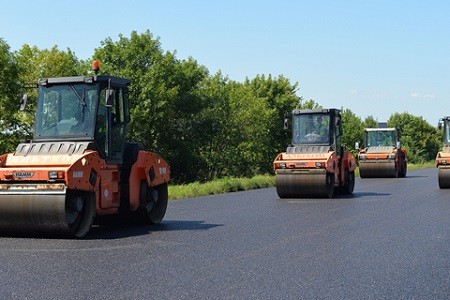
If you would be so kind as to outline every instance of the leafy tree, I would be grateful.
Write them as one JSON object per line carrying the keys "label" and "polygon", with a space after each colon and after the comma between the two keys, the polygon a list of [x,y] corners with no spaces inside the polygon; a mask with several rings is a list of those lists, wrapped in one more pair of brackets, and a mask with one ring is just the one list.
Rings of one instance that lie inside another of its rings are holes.
{"label": "leafy tree", "polygon": [[378,121],[372,116],[368,116],[364,119],[363,124],[364,128],[377,128],[378,126]]}
{"label": "leafy tree", "polygon": [[320,109],[323,107],[320,105],[312,99],[310,99],[301,104],[301,97],[298,105],[297,108],[298,109]]}
{"label": "leafy tree", "polygon": [[[290,133],[283,129],[284,120],[300,102],[301,98],[295,94],[298,88],[298,83],[293,84],[286,78],[282,76],[275,78],[271,76],[258,75],[252,80],[247,79],[244,84],[250,87],[254,97],[253,101],[265,103],[260,112],[255,111],[255,116],[248,116],[254,118],[264,116],[268,119],[260,124],[254,124],[263,127],[263,135],[259,138],[264,142],[258,150],[262,152],[261,161],[261,169],[259,172],[265,173],[272,172],[272,162],[276,155],[290,143],[291,139]],[[255,132],[259,129],[254,128]]]}
{"label": "leafy tree", "polygon": [[287,111],[291,111],[299,100],[293,93],[294,88],[281,77],[275,79],[271,77],[259,76],[251,80],[246,80],[243,84],[223,78],[220,73],[212,77],[208,84],[208,93],[209,101],[214,104],[214,115],[219,116],[213,124],[211,135],[211,141],[205,149],[209,150],[203,152],[208,162],[208,168],[216,177],[231,176],[252,176],[259,173],[272,172],[272,161],[276,154],[288,145],[290,138],[282,128],[283,120]]}
{"label": "leafy tree", "polygon": [[196,180],[208,180],[216,177],[231,176],[249,176],[262,172],[270,171],[273,158],[279,150],[280,145],[286,146],[288,142],[281,126],[286,111],[291,111],[300,99],[295,95],[296,85],[292,85],[287,79],[281,76],[276,78],[262,76],[240,83],[230,81],[219,73],[214,76],[209,76],[208,71],[191,58],[181,61],[175,58],[175,53],[164,53],[158,40],[148,31],[142,34],[132,32],[130,38],[119,35],[119,40],[114,42],[109,38],[102,42],[102,46],[96,50],[94,57],[101,59],[103,72],[132,79],[130,102],[132,117],[129,134],[130,138],[143,142],[148,148],[163,154],[171,165],[176,181],[185,182]]}
{"label": "leafy tree", "polygon": [[267,125],[270,121],[270,113],[268,109],[266,99],[261,97],[256,97],[249,85],[233,82],[229,83],[230,108],[229,123],[230,125],[228,134],[231,138],[230,143],[231,163],[229,171],[229,176],[251,176],[257,174],[264,163],[264,154],[269,140],[269,136],[267,130]]}
{"label": "leafy tree", "polygon": [[363,143],[363,134],[364,126],[362,121],[360,117],[357,116],[348,108],[341,111],[343,126],[343,135],[341,139],[342,144],[346,149],[350,151],[355,155],[357,151],[354,148],[356,142]]}
{"label": "leafy tree", "polygon": [[208,138],[200,147],[199,155],[206,166],[199,171],[199,180],[206,181],[216,178],[230,176],[230,168],[233,164],[234,154],[234,147],[233,138],[230,133],[233,131],[231,124],[231,119],[232,111],[230,101],[231,86],[228,79],[219,72],[207,80],[203,81],[198,91],[200,97],[211,105],[204,109],[199,117],[203,120],[203,135]]}
{"label": "leafy tree", "polygon": [[407,149],[407,156],[409,161],[413,163],[420,163],[433,160],[439,150],[441,142],[441,135],[439,131],[428,123],[421,117],[415,116],[405,112],[403,113],[398,113],[392,114],[388,120],[388,126],[399,128],[401,133],[403,146]]}
{"label": "leafy tree", "polygon": [[20,140],[20,120],[18,112],[20,95],[20,89],[21,85],[19,79],[19,68],[15,56],[10,51],[10,47],[4,40],[0,38],[0,108],[0,149],[1,153],[7,152],[13,150],[18,140]]}
{"label": "leafy tree", "polygon": [[85,74],[81,74],[81,67],[80,62],[75,55],[69,48],[65,51],[59,50],[57,46],[54,46],[50,49],[40,49],[35,46],[31,46],[26,43],[16,54],[21,71],[20,78],[24,83],[33,84],[37,83],[38,79],[41,78],[60,77],[82,75],[87,75]]}
{"label": "leafy tree", "polygon": [[191,58],[181,61],[177,60],[174,53],[163,52],[159,40],[153,38],[152,34],[148,31],[142,34],[132,31],[130,38],[119,35],[118,42],[108,38],[102,42],[102,46],[95,51],[94,58],[98,58],[102,63],[102,72],[131,79],[132,83],[130,90],[130,109],[132,116],[129,131],[129,138],[142,142],[149,149],[162,153],[171,165],[175,180],[183,182],[195,180],[204,162],[199,161],[199,153],[201,146],[205,141],[204,115],[202,111],[211,105],[199,96],[198,89],[207,78],[208,71]]}

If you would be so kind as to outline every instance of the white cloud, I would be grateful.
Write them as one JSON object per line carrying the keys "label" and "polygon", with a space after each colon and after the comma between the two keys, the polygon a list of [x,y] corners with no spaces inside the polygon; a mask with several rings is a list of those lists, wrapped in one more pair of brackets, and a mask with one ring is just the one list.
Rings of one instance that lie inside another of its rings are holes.
{"label": "white cloud", "polygon": [[416,93],[412,93],[409,95],[413,98],[430,99],[432,99],[436,97],[434,94],[424,94]]}
{"label": "white cloud", "polygon": [[349,91],[351,95],[352,94],[357,94],[358,92],[358,90],[357,89],[353,89]]}

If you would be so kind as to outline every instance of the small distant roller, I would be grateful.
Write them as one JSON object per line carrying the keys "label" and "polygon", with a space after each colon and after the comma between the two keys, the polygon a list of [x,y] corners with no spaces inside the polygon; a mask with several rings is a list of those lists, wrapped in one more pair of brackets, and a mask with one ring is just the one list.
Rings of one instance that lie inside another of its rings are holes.
{"label": "small distant roller", "polygon": [[292,114],[292,145],[287,148],[286,152],[280,153],[274,160],[273,165],[276,176],[276,187],[277,193],[280,198],[326,197],[331,198],[337,190],[345,194],[353,194],[355,179],[354,171],[356,166],[356,161],[352,154],[343,148],[340,141],[342,130],[342,126],[340,110],[334,109],[321,109],[319,110],[295,110]]}
{"label": "small distant roller", "polygon": [[399,129],[395,128],[365,128],[364,135],[365,144],[359,147],[358,142],[356,147],[359,151],[358,159],[359,165],[360,178],[387,177],[395,178],[398,177],[405,177],[407,172],[407,165],[406,150],[401,148]]}
{"label": "small distant roller", "polygon": [[444,139],[443,143],[444,145],[442,150],[437,154],[436,159],[436,165],[438,169],[438,184],[441,189],[445,189],[450,188],[450,126],[450,115],[440,120],[439,125],[439,129],[444,130]]}

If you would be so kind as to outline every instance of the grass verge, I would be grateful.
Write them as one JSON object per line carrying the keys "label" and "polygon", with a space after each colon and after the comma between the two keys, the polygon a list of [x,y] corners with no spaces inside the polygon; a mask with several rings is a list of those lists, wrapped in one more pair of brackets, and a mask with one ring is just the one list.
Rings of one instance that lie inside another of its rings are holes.
{"label": "grass verge", "polygon": [[[269,175],[260,175],[250,178],[226,178],[212,181],[205,183],[194,182],[194,183],[179,185],[169,185],[169,199],[178,199],[187,198],[232,192],[263,188],[275,186],[275,176],[271,174]],[[408,171],[428,168],[435,167],[435,161],[418,164],[408,164]],[[357,169],[354,174],[359,177],[359,170]]]}
{"label": "grass verge", "polygon": [[182,185],[169,185],[169,199],[174,199],[189,198],[193,197],[217,194],[240,191],[262,188],[275,186],[275,176],[271,175],[259,175],[251,178],[225,178],[203,183],[196,182]]}

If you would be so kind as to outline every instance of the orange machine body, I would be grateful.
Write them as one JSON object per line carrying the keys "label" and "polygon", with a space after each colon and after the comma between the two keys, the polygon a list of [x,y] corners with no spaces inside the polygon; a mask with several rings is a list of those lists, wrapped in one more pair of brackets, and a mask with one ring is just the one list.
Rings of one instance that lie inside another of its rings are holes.
{"label": "orange machine body", "polygon": [[[90,192],[95,193],[95,199],[96,215],[102,215],[114,214],[119,211],[120,205],[121,184],[120,179],[121,165],[107,164],[96,151],[86,150],[79,154],[71,153],[70,155],[52,154],[44,155],[40,154],[34,155],[32,150],[24,156],[11,153],[0,156],[0,190],[17,189],[31,190],[35,189],[46,190],[51,190],[63,184],[66,189]],[[137,161],[132,167],[130,177],[129,200],[129,210],[134,211],[140,206],[140,185],[143,180],[151,187],[167,183],[170,179],[170,168],[166,161],[156,154],[151,152],[139,150]],[[76,151],[77,143],[71,143],[67,148]],[[56,173],[56,178],[49,178],[49,173]]]}

